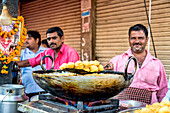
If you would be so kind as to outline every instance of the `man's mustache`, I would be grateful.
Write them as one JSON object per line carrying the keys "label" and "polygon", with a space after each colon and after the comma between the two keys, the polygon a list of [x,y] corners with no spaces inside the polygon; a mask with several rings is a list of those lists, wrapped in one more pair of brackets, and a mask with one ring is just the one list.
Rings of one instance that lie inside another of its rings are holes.
{"label": "man's mustache", "polygon": [[133,46],[138,45],[143,45],[140,43],[134,43]]}
{"label": "man's mustache", "polygon": [[53,45],[58,45],[55,43],[51,43],[50,46]]}

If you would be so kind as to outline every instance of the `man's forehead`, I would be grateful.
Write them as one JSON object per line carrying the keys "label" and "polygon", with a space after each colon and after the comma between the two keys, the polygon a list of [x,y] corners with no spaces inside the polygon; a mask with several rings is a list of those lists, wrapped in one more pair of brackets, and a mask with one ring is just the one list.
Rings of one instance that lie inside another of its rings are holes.
{"label": "man's forehead", "polygon": [[131,34],[129,35],[144,35],[145,37],[145,34],[143,30],[139,30],[141,31],[131,31]]}
{"label": "man's forehead", "polygon": [[58,36],[57,32],[52,32],[54,33],[47,33],[47,37],[56,37],[54,36],[58,37]]}

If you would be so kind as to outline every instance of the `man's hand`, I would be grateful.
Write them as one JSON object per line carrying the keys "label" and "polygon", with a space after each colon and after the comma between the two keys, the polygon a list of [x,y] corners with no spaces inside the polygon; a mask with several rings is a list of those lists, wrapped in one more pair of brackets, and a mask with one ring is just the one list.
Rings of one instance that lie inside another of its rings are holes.
{"label": "man's hand", "polygon": [[18,65],[18,67],[26,67],[30,66],[29,61],[30,60],[24,60],[22,61],[16,61],[16,62]]}
{"label": "man's hand", "polygon": [[22,83],[22,80],[20,79],[18,84],[20,85],[24,85]]}
{"label": "man's hand", "polygon": [[105,64],[104,67],[105,70],[113,70],[114,68],[113,69],[113,65],[110,61],[109,63]]}

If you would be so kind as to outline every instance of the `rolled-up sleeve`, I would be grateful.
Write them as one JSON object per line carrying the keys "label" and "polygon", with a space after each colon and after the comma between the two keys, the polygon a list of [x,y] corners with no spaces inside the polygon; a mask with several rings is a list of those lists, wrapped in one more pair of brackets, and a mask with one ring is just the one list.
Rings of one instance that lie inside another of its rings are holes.
{"label": "rolled-up sleeve", "polygon": [[28,59],[29,60],[29,64],[33,67],[38,66],[36,65],[40,65],[41,58],[45,55],[44,52],[39,54],[36,56],[36,57]]}

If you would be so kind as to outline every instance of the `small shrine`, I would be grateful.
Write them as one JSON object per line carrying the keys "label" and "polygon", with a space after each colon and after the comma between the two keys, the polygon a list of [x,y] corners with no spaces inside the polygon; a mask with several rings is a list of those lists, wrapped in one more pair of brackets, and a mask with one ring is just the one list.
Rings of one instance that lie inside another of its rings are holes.
{"label": "small shrine", "polygon": [[20,59],[21,47],[25,41],[27,33],[27,29],[25,28],[24,27],[24,18],[21,16],[17,16],[17,18],[13,18],[9,13],[7,6],[6,0],[3,0],[2,5],[3,3],[3,7],[2,12],[0,18],[0,85],[8,83],[8,84],[12,83],[12,72],[14,65],[14,61],[19,61]]}

